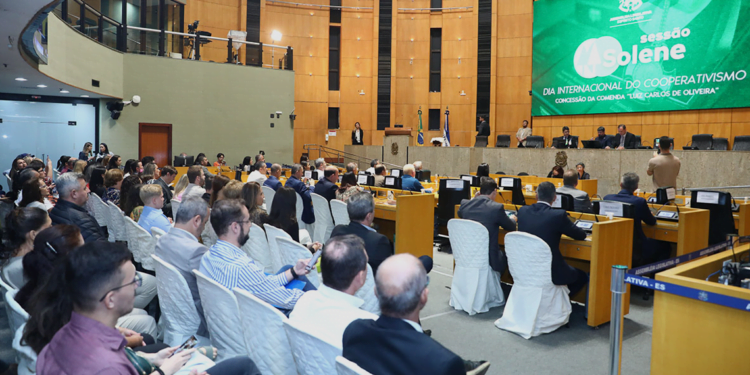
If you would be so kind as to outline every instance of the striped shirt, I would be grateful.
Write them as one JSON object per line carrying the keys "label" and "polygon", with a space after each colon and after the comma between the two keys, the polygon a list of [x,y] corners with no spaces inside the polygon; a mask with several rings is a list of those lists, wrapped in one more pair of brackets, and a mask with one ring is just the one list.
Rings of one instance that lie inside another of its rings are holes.
{"label": "striped shirt", "polygon": [[293,309],[298,299],[305,293],[301,289],[286,289],[285,286],[288,282],[285,273],[274,275],[266,275],[246,253],[239,248],[223,240],[219,240],[202,257],[199,271],[208,277],[230,290],[236,287],[250,292],[260,299],[272,305],[286,309]]}

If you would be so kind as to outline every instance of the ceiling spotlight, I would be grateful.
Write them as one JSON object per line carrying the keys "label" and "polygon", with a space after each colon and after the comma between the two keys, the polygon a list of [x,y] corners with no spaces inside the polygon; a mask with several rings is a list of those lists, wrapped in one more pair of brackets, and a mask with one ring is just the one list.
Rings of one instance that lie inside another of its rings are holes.
{"label": "ceiling spotlight", "polygon": [[86,98],[90,97],[87,95],[81,95],[81,97]]}
{"label": "ceiling spotlight", "polygon": [[43,84],[40,84],[36,86],[39,88],[46,88],[47,86]]}
{"label": "ceiling spotlight", "polygon": [[27,81],[27,79],[20,77],[14,79],[17,81],[21,81],[22,82]]}
{"label": "ceiling spotlight", "polygon": [[7,135],[3,135],[3,138],[6,139],[9,137]]}
{"label": "ceiling spotlight", "polygon": [[60,89],[60,93],[65,94],[69,93],[69,91],[67,90]]}

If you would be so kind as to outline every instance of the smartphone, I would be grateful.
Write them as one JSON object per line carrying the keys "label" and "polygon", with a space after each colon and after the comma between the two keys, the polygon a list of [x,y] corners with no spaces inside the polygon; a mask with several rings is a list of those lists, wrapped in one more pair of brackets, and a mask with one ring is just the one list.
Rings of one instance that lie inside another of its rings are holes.
{"label": "smartphone", "polygon": [[308,271],[312,270],[321,255],[323,251],[323,250],[321,247],[315,254],[314,253],[312,257],[305,268]]}
{"label": "smartphone", "polygon": [[193,335],[184,342],[179,348],[174,351],[170,357],[171,357],[182,351],[187,350],[194,348],[197,344],[197,338]]}

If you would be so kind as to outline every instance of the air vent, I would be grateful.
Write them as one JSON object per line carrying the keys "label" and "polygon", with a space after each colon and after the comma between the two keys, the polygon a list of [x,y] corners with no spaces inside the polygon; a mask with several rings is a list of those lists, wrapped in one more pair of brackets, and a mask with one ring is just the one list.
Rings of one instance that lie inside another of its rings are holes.
{"label": "air vent", "polygon": [[92,86],[94,87],[98,87],[100,86],[100,82],[97,80],[93,80],[92,78]]}

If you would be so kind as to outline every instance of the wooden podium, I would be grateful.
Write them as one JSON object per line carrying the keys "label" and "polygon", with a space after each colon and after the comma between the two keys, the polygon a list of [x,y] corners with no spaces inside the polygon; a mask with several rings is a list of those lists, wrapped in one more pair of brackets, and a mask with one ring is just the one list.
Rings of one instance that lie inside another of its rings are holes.
{"label": "wooden podium", "polygon": [[383,145],[383,161],[389,163],[401,166],[405,165],[407,162],[407,154],[408,146],[413,146],[414,142],[411,128],[386,128]]}

